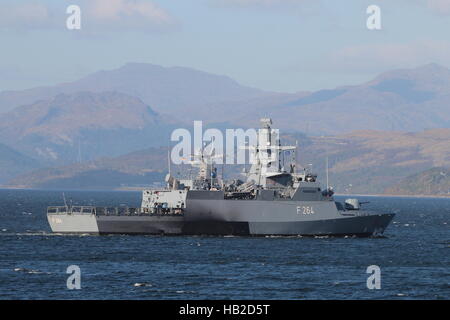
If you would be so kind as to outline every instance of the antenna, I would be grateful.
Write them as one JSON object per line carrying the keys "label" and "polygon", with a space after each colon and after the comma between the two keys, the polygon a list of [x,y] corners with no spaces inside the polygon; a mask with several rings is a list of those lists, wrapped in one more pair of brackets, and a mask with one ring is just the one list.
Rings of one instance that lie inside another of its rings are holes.
{"label": "antenna", "polygon": [[170,153],[170,142],[168,142],[168,149],[167,153],[168,159],[168,171],[170,177],[171,174],[171,168]]}
{"label": "antenna", "polygon": [[209,159],[211,163],[210,166],[210,171],[211,186],[213,185],[214,181],[214,176],[213,169],[214,171],[213,158],[213,150],[215,154],[214,144],[215,140],[212,136],[211,141],[211,146],[209,154],[210,159]]}
{"label": "antenna", "polygon": [[65,194],[63,191],[62,195],[63,193],[63,198],[65,207],[67,207],[67,202],[66,201]]}
{"label": "antenna", "polygon": [[278,140],[278,171],[281,172],[281,165],[283,160],[283,167],[284,165],[284,153],[282,149],[281,148],[281,142],[282,141]]}
{"label": "antenna", "polygon": [[224,165],[225,165],[223,161],[222,163],[221,171],[222,183],[222,188],[223,190],[224,182],[224,178],[225,180],[224,175]]}

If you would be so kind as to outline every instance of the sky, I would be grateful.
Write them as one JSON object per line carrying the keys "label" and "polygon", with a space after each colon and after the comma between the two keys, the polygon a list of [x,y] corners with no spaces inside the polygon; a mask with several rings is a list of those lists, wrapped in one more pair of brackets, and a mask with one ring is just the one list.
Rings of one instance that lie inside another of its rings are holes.
{"label": "sky", "polygon": [[[366,82],[383,72],[394,69],[416,67],[429,63],[437,63],[450,68],[450,0],[186,0],[1,0],[0,5],[0,90],[15,90],[76,80],[93,72],[117,68],[129,62],[143,62],[166,66],[182,66],[231,77],[241,84],[266,90],[284,92],[310,91]],[[67,8],[71,5],[78,5],[81,10],[81,30],[70,30],[66,28]],[[377,5],[381,11],[381,30],[368,30],[366,23],[369,16],[366,11],[370,5]]]}

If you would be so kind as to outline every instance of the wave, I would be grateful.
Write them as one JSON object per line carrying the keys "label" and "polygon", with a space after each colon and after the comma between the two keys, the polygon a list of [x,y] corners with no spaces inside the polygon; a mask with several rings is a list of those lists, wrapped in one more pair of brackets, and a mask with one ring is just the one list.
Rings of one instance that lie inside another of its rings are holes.
{"label": "wave", "polygon": [[18,272],[20,272],[30,274],[52,274],[49,272],[45,272],[43,271],[19,267],[20,268],[14,268],[13,271]]}
{"label": "wave", "polygon": [[75,233],[71,234],[67,233],[56,233],[44,231],[37,231],[17,232],[9,232],[5,231],[0,233],[0,236],[46,236],[44,237],[57,236],[72,237],[77,236],[75,237],[95,236],[95,235],[90,234],[86,233],[86,234]]}

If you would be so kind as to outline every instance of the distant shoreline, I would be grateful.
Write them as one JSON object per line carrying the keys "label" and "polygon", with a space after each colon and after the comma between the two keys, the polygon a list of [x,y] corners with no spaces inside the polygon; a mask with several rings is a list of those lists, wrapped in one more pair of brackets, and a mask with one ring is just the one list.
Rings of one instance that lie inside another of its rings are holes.
{"label": "distant shoreline", "polygon": [[[133,192],[131,191],[139,192],[146,189],[151,189],[156,187],[123,187],[112,189],[48,189],[34,188],[15,186],[0,186],[0,190],[24,190],[47,191],[82,191],[90,191],[95,192],[99,191],[106,192],[110,191],[123,192]],[[450,198],[450,194],[448,195],[408,195],[386,194],[347,194],[335,193],[335,196],[346,197],[394,197],[417,198]]]}
{"label": "distant shoreline", "polygon": [[419,195],[421,194],[415,195],[407,195],[387,194],[339,194],[337,193],[334,195],[339,196],[356,196],[375,197],[397,197],[416,198],[450,198],[450,195]]}

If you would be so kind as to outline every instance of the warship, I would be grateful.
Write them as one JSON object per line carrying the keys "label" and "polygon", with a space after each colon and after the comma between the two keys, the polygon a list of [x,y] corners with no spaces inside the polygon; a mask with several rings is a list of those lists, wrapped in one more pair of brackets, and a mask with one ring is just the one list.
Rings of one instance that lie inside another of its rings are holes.
{"label": "warship", "polygon": [[395,214],[366,211],[361,208],[363,204],[356,199],[348,199],[341,203],[333,198],[333,188],[327,186],[322,189],[315,173],[308,169],[297,170],[297,160],[285,167],[285,153],[295,154],[297,146],[281,146],[279,131],[272,128],[272,119],[261,119],[261,127],[258,131],[256,145],[244,147],[252,151],[253,159],[250,169],[245,172],[245,178],[225,181],[224,176],[218,176],[214,158],[201,152],[193,157],[191,164],[197,171],[195,176],[184,179],[174,176],[169,172],[166,178],[167,188],[143,190],[141,208],[122,207],[110,208],[90,206],[78,206],[68,205],[47,207],[47,217],[52,231],[56,233],[121,234],[207,235],[271,236],[276,235],[320,236],[354,236],[365,237],[382,234],[393,218]]}

